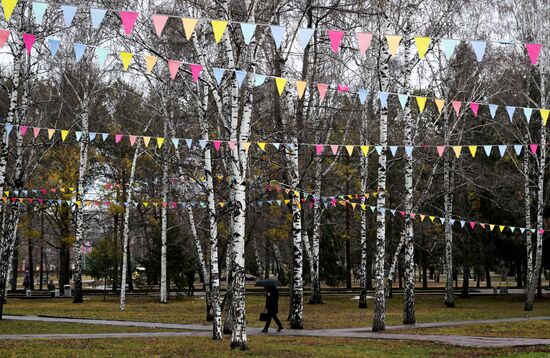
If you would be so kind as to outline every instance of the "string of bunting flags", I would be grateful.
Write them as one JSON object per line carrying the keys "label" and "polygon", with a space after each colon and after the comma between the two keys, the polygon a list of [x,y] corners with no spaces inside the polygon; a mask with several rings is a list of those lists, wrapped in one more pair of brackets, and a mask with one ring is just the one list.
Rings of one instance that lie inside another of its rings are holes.
{"label": "string of bunting flags", "polygon": [[[303,143],[298,143],[298,147],[309,147],[314,149],[317,156],[327,154],[336,156],[341,151],[347,152],[349,156],[353,156],[354,152],[358,152],[366,156],[374,150],[379,156],[384,149],[389,150],[392,156],[396,155],[399,150],[411,155],[415,149],[428,150],[434,150],[441,158],[447,150],[452,150],[457,159],[463,154],[463,150],[467,149],[472,157],[476,157],[479,148],[483,148],[485,155],[490,156],[495,147],[502,158],[507,153],[514,153],[519,156],[525,148],[535,155],[540,148],[540,144],[535,143],[527,144],[501,144],[461,145],[429,145],[425,144],[409,146],[397,145],[390,145],[386,146],[374,145]],[[129,144],[133,147],[138,139],[142,139],[145,147],[149,148],[152,138],[156,141],[156,148],[162,148],[165,142],[171,143],[175,149],[179,148],[180,142],[184,142],[189,150],[197,146],[203,151],[208,144],[217,152],[221,151],[223,143],[230,150],[239,147],[248,152],[253,145],[263,152],[271,147],[278,151],[282,146],[292,150],[296,149],[293,143],[260,142],[256,141],[247,142],[220,140],[214,139],[210,140],[168,137],[157,137],[129,134],[98,132],[89,132],[88,137],[91,142],[105,141],[112,136],[115,144],[123,144],[123,139],[127,138]],[[66,141],[71,133],[77,141],[82,141],[83,132],[66,129],[60,129],[36,127],[21,125],[18,132],[24,137],[31,132],[34,139],[38,139],[42,132],[50,140],[54,140],[57,132],[62,142]],[[5,123],[6,131],[8,135],[13,131],[14,125]],[[549,142],[546,147],[550,146]]]}
{"label": "string of bunting flags", "polygon": [[[440,115],[446,104],[450,102],[457,116],[460,116],[467,107],[477,119],[481,106],[487,106],[491,116],[494,120],[499,108],[504,108],[512,123],[515,113],[521,110],[528,123],[533,115],[538,110],[546,126],[550,110],[533,107],[526,107],[494,104],[475,101],[448,100],[435,97],[416,95],[394,92],[377,91],[377,95],[382,107],[387,107],[390,96],[397,98],[402,108],[405,108],[411,99],[415,99],[417,108],[420,113],[424,112],[428,100],[433,101]],[[153,55],[138,55],[125,51],[117,51],[110,49],[92,46],[86,44],[70,42],[48,37],[45,41],[52,56],[56,56],[62,43],[72,44],[76,62],[81,61],[88,48],[94,49],[98,64],[103,67],[109,55],[117,54],[124,70],[128,71],[130,65],[136,57],[141,57],[145,60],[146,73],[150,75],[158,62],[158,57]],[[283,93],[285,86],[293,83],[298,97],[301,100],[308,89],[308,81],[299,80],[232,69],[213,67],[212,72],[218,86],[221,85],[226,73],[232,73],[235,77],[239,89],[247,76],[253,76],[255,88],[261,86],[269,79],[274,81],[279,95]],[[320,101],[324,101],[329,90],[338,94],[356,94],[361,104],[365,104],[370,92],[367,88],[353,88],[348,85],[339,83],[334,84],[314,82]],[[168,59],[166,63],[171,79],[175,80],[182,66],[188,66],[188,71],[191,75],[193,82],[198,82],[204,69],[203,65],[178,60]],[[30,55],[38,37],[32,34],[25,33],[21,35],[28,55]],[[0,50],[8,40],[11,31],[0,29]]]}
{"label": "string of bunting flags", "polygon": [[[389,213],[393,216],[400,216],[404,218],[408,216],[413,220],[418,219],[423,223],[427,217],[430,223],[434,225],[440,223],[441,225],[445,224],[446,220],[445,216],[439,216],[416,212],[408,212],[396,209],[391,209],[384,207],[379,207],[365,204],[365,197],[356,196],[355,199],[360,199],[360,202],[352,202],[353,196],[349,195],[345,195],[331,198],[322,197],[313,193],[309,193],[299,189],[293,188],[283,183],[272,181],[279,186],[285,186],[285,191],[289,191],[293,192],[295,196],[300,196],[310,198],[310,203],[309,208],[313,208],[315,202],[317,201],[326,208],[336,207],[338,204],[344,206],[350,205],[354,211],[358,205],[362,211],[367,211],[367,207],[373,214],[377,211],[383,214]],[[484,223],[473,220],[468,220],[454,216],[448,219],[451,225],[457,224],[461,229],[467,230],[468,226],[473,231],[478,227],[483,230],[489,229],[490,232],[496,229],[500,232],[508,231],[512,233],[519,231],[522,235],[527,229],[533,233],[539,233],[544,234],[545,230],[543,228],[535,229],[528,229],[524,227],[520,227],[505,225]],[[293,204],[300,206],[300,201]],[[336,200],[337,197],[341,200]]]}
{"label": "string of bunting flags", "polygon": [[[160,14],[152,14],[151,22],[158,37],[160,37],[169,19],[174,18],[180,19],[186,39],[190,40],[198,21],[205,21],[211,24],[213,34],[215,42],[219,43],[229,24],[238,24],[245,44],[250,44],[258,26],[269,28],[276,47],[280,48],[287,31],[287,27],[279,24],[267,24],[243,22],[217,19],[193,18],[184,16]],[[329,40],[332,52],[339,53],[341,44],[345,36],[354,37],[357,42],[357,50],[364,55],[369,48],[372,41],[373,34],[369,32],[346,31],[330,28],[305,28],[301,27],[296,30],[298,41],[303,49],[310,43],[315,32],[320,33],[325,33]],[[133,11],[86,7],[81,5],[60,4],[59,7],[63,15],[63,20],[66,27],[70,27],[78,10],[83,9],[89,10],[92,26],[95,30],[100,27],[103,20],[108,12],[116,13],[120,18],[125,35],[130,36],[137,20],[141,13]],[[515,40],[495,41],[470,40],[469,43],[476,56],[478,62],[482,62],[488,42],[503,45],[524,45],[532,64],[536,66],[543,44],[535,43],[525,43]],[[419,58],[423,60],[432,42],[436,40],[430,37],[416,36],[414,40]],[[49,3],[34,1],[31,6],[36,23],[42,24],[46,11],[51,7]],[[455,48],[464,40],[448,38],[441,38],[440,43],[445,55],[449,59],[453,55]],[[397,54],[403,35],[384,34],[388,48],[394,58]],[[19,0],[2,0],[5,20],[9,21]]]}
{"label": "string of bunting flags", "polygon": [[[374,206],[365,204],[363,196],[360,202],[352,202],[348,195],[343,195],[336,197],[320,197],[312,194],[310,198],[303,198],[297,202],[290,199],[278,200],[258,200],[253,203],[259,207],[267,206],[290,207],[293,205],[301,205],[300,202],[307,202],[309,199],[309,209],[313,208],[315,201],[319,201],[326,208],[333,208],[350,205],[354,210],[358,207],[363,211],[370,209],[371,213],[378,211],[384,214],[388,213],[394,216],[409,217],[413,220],[430,223],[435,226],[439,224],[443,225],[447,221],[445,217],[415,212],[408,213],[404,211],[400,210]],[[35,206],[72,205],[89,207],[93,206],[98,207],[116,205],[133,208],[143,207],[144,208],[161,206],[172,209],[186,208],[190,207],[203,208],[207,208],[207,201],[201,201],[179,202],[173,201],[169,202],[155,201],[141,201],[123,202],[111,200],[81,200],[83,201],[69,200],[36,198],[24,197],[3,197],[0,205],[11,204],[21,204]],[[456,217],[449,219],[451,225],[458,227],[464,230],[474,230],[478,228],[482,230],[496,231],[501,233],[507,231],[511,233],[525,233],[528,229],[532,234],[537,233],[544,234],[546,230],[542,228],[536,229],[530,229],[508,225],[492,224],[469,220],[464,220]],[[221,209],[228,203],[220,201],[217,204]]]}

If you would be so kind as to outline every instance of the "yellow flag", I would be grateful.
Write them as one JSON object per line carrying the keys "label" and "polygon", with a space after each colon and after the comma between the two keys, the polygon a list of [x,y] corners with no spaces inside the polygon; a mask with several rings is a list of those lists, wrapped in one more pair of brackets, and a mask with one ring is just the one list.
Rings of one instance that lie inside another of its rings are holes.
{"label": "yellow flag", "polygon": [[424,111],[427,98],[425,97],[421,97],[417,96],[416,99],[417,103],[420,113],[422,113]]}
{"label": "yellow flag", "polygon": [[219,43],[227,26],[228,22],[227,21],[219,20],[212,20],[211,23],[213,30],[215,41],[217,43]]}
{"label": "yellow flag", "polygon": [[277,77],[275,79],[277,88],[278,90],[279,95],[281,96],[284,90],[284,88],[286,84],[287,80],[285,78]]}
{"label": "yellow flag", "polygon": [[501,225],[499,226],[500,232],[504,232],[503,231],[505,228],[505,226]]}
{"label": "yellow flag", "polygon": [[48,138],[51,139],[52,139],[53,136],[55,132],[55,129],[48,129]]}
{"label": "yellow flag", "polygon": [[62,141],[66,141],[65,140],[69,132],[69,130],[61,130],[61,135]]}
{"label": "yellow flag", "polygon": [[397,35],[386,35],[386,38],[390,54],[394,57],[397,55],[398,48],[401,40],[403,36]]}
{"label": "yellow flag", "polygon": [[435,99],[435,103],[438,109],[438,112],[441,114],[445,104],[445,100],[443,99]]}
{"label": "yellow flag", "polygon": [[150,139],[150,137],[145,137],[144,135],[143,140],[145,145],[147,148],[150,142],[151,137]]}
{"label": "yellow flag", "polygon": [[148,75],[149,74],[151,73],[157,61],[157,57],[155,56],[149,55],[145,55],[144,58],[146,62],[146,67]]}
{"label": "yellow flag", "polygon": [[360,147],[362,152],[365,157],[368,155],[369,151],[369,149],[370,147],[366,145]]}
{"label": "yellow flag", "polygon": [[366,210],[366,204],[360,204],[361,209],[364,211]]}
{"label": "yellow flag", "polygon": [[461,153],[462,147],[463,146],[453,146],[452,148],[455,154],[456,158],[459,158]]}
{"label": "yellow flag", "polygon": [[354,146],[352,145],[346,145],[345,147],[350,157],[351,156],[352,156],[354,148]]}
{"label": "yellow flag", "polygon": [[428,49],[431,39],[428,37],[415,37],[415,41],[417,49],[419,56],[420,59],[423,60]]}
{"label": "yellow flag", "polygon": [[9,191],[4,191],[5,196],[8,197],[9,197]]}
{"label": "yellow flag", "polygon": [[435,216],[429,216],[429,218],[431,221],[433,223],[435,219]]}
{"label": "yellow flag", "polygon": [[146,207],[148,206],[148,202],[143,202],[143,206]]}
{"label": "yellow flag", "polygon": [[303,97],[307,84],[307,82],[303,81],[296,81],[296,86],[298,94],[298,97],[301,99]]}
{"label": "yellow flag", "polygon": [[75,201],[76,206],[79,207],[80,207],[81,201]]}
{"label": "yellow flag", "polygon": [[219,205],[222,209],[225,205],[225,203],[223,202],[219,202]]}
{"label": "yellow flag", "polygon": [[291,201],[289,199],[285,199],[284,202],[284,204],[287,204]]}
{"label": "yellow flag", "polygon": [[133,54],[129,52],[120,52],[120,54],[119,55],[123,65],[124,69],[125,70],[127,71],[133,57]]}
{"label": "yellow flag", "polygon": [[473,158],[474,157],[475,157],[477,150],[477,146],[473,145],[472,145],[468,147]]}
{"label": "yellow flag", "polygon": [[248,151],[251,145],[251,143],[249,142],[245,142],[241,143],[244,150],[247,151]]}
{"label": "yellow flag", "polygon": [[161,148],[163,144],[165,139],[161,137],[157,137],[156,140],[158,148]]}
{"label": "yellow flag", "polygon": [[257,144],[259,148],[263,151],[265,151],[265,149],[266,143],[262,142],[258,142]]}
{"label": "yellow flag", "polygon": [[193,33],[196,25],[197,23],[197,19],[187,18],[182,18],[182,21],[185,34],[187,40],[190,40]]}
{"label": "yellow flag", "polygon": [[17,0],[2,0],[2,5],[6,21],[9,21],[12,14],[16,5],[17,5]]}
{"label": "yellow flag", "polygon": [[550,110],[546,109],[541,109],[539,111],[542,119],[543,121],[543,123],[546,127],[546,125],[549,115]]}

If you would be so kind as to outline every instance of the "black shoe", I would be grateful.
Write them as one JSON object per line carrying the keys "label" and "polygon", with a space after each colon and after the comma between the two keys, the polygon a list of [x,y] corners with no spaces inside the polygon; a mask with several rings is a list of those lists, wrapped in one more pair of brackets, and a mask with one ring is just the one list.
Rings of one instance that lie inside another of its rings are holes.
{"label": "black shoe", "polygon": [[268,333],[268,329],[264,329],[260,332],[263,333]]}
{"label": "black shoe", "polygon": [[277,330],[277,332],[281,332],[283,329],[283,327],[279,327]]}

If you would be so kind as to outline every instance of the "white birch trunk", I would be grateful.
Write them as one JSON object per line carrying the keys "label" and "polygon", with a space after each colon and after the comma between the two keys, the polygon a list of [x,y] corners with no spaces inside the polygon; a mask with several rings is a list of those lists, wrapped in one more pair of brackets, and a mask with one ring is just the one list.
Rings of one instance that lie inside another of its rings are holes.
{"label": "white birch trunk", "polygon": [[[168,218],[167,213],[167,206],[162,204],[161,209],[161,266],[160,289],[160,303],[166,304],[168,300],[169,288],[169,282],[167,282],[167,222]],[[168,199],[167,197],[168,189],[168,163],[167,152],[168,146],[165,142],[162,159],[162,202],[166,203]],[[167,134],[168,118],[165,118],[164,123],[164,138]]]}
{"label": "white birch trunk", "polygon": [[[405,159],[404,167],[405,175],[405,191],[404,210],[406,213],[405,217],[404,240],[405,287],[404,292],[404,309],[403,324],[415,324],[415,295],[414,288],[415,282],[414,259],[414,231],[413,222],[410,216],[413,208],[413,160],[412,151],[409,155],[406,150],[404,155]],[[403,116],[404,122],[404,136],[405,146],[413,146],[413,124],[411,115],[410,102],[405,106]],[[410,85],[410,76],[412,69],[412,65],[410,57],[410,49],[412,38],[410,38],[405,48],[405,59],[406,63],[405,70],[405,76],[406,82],[404,87],[408,92]],[[408,21],[407,33],[410,33],[410,27]]]}
{"label": "white birch trunk", "polygon": [[82,136],[79,145],[79,175],[77,185],[76,199],[76,204],[74,208],[74,214],[76,217],[76,237],[74,251],[75,249],[75,264],[73,280],[74,280],[74,294],[73,303],[83,303],[82,282],[82,245],[84,241],[85,233],[84,223],[83,200],[85,192],[86,179],[88,170],[88,152],[89,140],[88,136],[89,108],[89,99],[86,95],[81,101],[81,122]]}
{"label": "white birch trunk", "polygon": [[318,159],[317,157],[315,183],[315,193],[317,196],[313,208],[313,230],[312,234],[311,257],[312,255],[311,265],[312,295],[309,302],[311,304],[322,304],[321,286],[319,266],[320,266],[319,256],[321,229],[322,209],[320,199],[322,180],[322,165],[320,157]]}
{"label": "white birch trunk", "polygon": [[140,142],[138,142],[133,157],[130,171],[129,186],[126,202],[128,206],[124,205],[123,240],[123,247],[122,254],[123,256],[120,295],[120,310],[123,311],[126,309],[126,288],[128,260],[130,254],[129,249],[130,244],[129,233],[129,229],[130,209],[133,197],[133,188],[138,156],[139,156]]}
{"label": "white birch trunk", "polygon": [[[385,290],[384,283],[386,232],[386,220],[384,207],[386,207],[386,183],[387,161],[387,153],[388,107],[380,106],[380,145],[383,147],[378,160],[378,187],[376,229],[377,229],[376,242],[375,267],[375,294],[374,311],[372,331],[376,332],[385,330]],[[381,39],[381,55],[379,72],[380,90],[387,91],[389,83],[389,67],[390,55],[384,40]],[[388,20],[383,19],[384,22]]]}
{"label": "white birch trunk", "polygon": [[210,284],[210,280],[208,267],[208,263],[205,258],[200,238],[197,233],[194,217],[193,210],[191,206],[187,206],[187,212],[190,225],[190,229],[197,252],[198,259],[200,267],[204,282],[205,295],[205,299],[207,306],[207,320],[210,320],[211,301]]}
{"label": "white birch trunk", "polygon": [[[455,306],[454,296],[453,273],[453,232],[450,220],[453,212],[453,189],[454,183],[451,165],[451,153],[446,152],[444,156],[444,202],[445,218],[444,231],[446,275],[445,296],[444,302],[447,307],[451,308]],[[448,128],[450,116],[449,109],[445,109],[445,124],[444,128],[445,134],[445,144],[448,144],[449,126]]]}
{"label": "white birch trunk", "polygon": [[[544,209],[545,205],[544,198],[544,186],[546,159],[546,145],[547,141],[546,136],[546,127],[541,118],[540,137],[540,158],[538,161],[537,186],[537,203],[535,235],[536,239],[536,246],[533,248],[532,239],[533,235],[530,230],[531,217],[530,212],[529,181],[529,170],[524,168],[526,200],[525,206],[526,214],[526,223],[529,222],[529,226],[526,231],[527,235],[527,279],[525,291],[525,298],[524,311],[531,311],[535,300],[542,260],[543,242],[543,233],[538,230],[544,229]],[[544,75],[541,75],[541,94],[543,98],[540,108],[545,108],[546,104],[544,98],[545,94],[545,82]],[[528,166],[529,160],[527,156],[531,155],[527,149],[524,149],[524,167]]]}
{"label": "white birch trunk", "polygon": [[[367,231],[367,212],[362,208],[361,212],[360,233],[360,285],[361,288],[359,302],[359,308],[367,308],[367,258],[368,254]],[[361,180],[361,191],[363,194],[367,192],[368,186],[368,156],[361,155],[360,172]],[[368,140],[368,121],[364,117],[362,121],[361,140],[362,145],[366,145]],[[365,198],[363,195],[362,202],[364,202]]]}
{"label": "white birch trunk", "polygon": [[392,259],[388,274],[387,283],[387,287],[386,296],[387,298],[391,298],[392,286],[394,279],[395,271],[398,263],[399,257],[403,248],[405,241],[404,235],[400,237],[397,248],[396,249]]}

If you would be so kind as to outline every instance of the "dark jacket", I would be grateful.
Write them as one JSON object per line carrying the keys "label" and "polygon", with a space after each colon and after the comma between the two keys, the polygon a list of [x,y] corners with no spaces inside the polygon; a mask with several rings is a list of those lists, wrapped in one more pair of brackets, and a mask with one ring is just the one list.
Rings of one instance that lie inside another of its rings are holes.
{"label": "dark jacket", "polygon": [[278,312],[278,304],[279,294],[278,290],[274,287],[270,287],[267,291],[266,296],[266,308],[269,314],[277,314]]}

